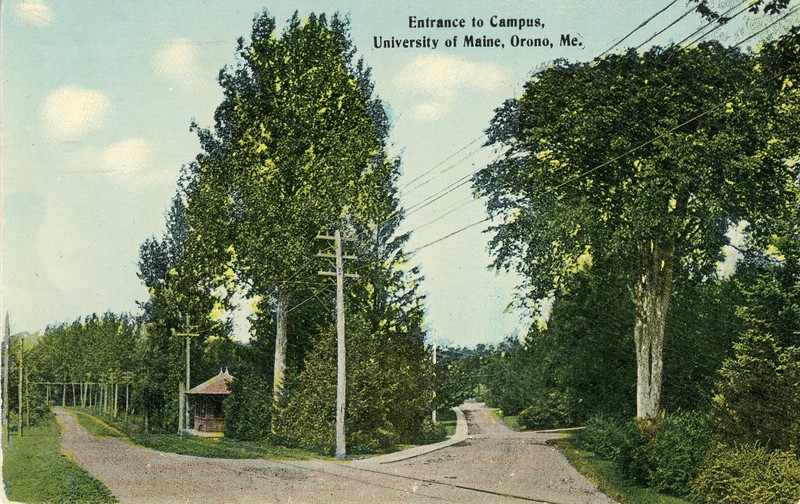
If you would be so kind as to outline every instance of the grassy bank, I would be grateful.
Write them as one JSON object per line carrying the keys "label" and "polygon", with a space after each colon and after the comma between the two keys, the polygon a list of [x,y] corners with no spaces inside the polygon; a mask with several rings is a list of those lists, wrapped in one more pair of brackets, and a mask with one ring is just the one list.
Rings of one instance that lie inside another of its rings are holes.
{"label": "grassy bank", "polygon": [[521,431],[525,429],[519,425],[518,420],[518,416],[514,415],[509,415],[507,416],[503,416],[501,417],[504,423],[514,430],[517,431]]}
{"label": "grassy bank", "polygon": [[62,454],[59,439],[59,430],[52,413],[43,421],[27,430],[22,437],[12,435],[11,441],[4,451],[3,469],[3,479],[8,499],[20,502],[81,502],[94,503],[117,502],[110,491],[86,471]]}
{"label": "grassy bank", "polygon": [[114,437],[144,447],[166,452],[212,458],[301,460],[318,459],[322,458],[318,454],[305,450],[272,445],[266,442],[251,442],[234,440],[223,438],[205,438],[193,436],[179,436],[175,434],[150,434],[139,432],[127,425],[123,420],[100,417],[84,410],[67,408],[68,413],[79,423],[94,435],[104,437]]}
{"label": "grassy bank", "polygon": [[569,461],[584,477],[601,491],[613,499],[623,504],[690,504],[688,501],[675,497],[658,493],[650,489],[632,484],[624,479],[615,466],[613,462],[600,459],[590,452],[579,450],[574,447],[570,441],[572,434],[563,434],[560,438],[550,442],[564,454]]}

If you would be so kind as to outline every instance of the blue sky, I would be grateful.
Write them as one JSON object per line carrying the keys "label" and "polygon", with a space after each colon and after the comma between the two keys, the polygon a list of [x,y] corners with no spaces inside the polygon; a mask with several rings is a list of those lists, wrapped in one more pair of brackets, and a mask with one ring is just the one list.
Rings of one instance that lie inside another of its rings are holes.
{"label": "blue sky", "polygon": [[[665,1],[480,2],[408,1],[381,7],[365,2],[300,1],[296,2],[187,0],[165,2],[92,0],[11,0],[2,2],[2,312],[10,312],[13,332],[43,330],[46,325],[105,310],[137,312],[136,303],[148,297],[136,276],[139,245],[151,235],[160,236],[181,165],[192,160],[200,148],[189,127],[192,118],[207,127],[222,96],[215,77],[222,66],[233,64],[237,37],[248,36],[254,14],[266,7],[281,27],[296,8],[303,17],[312,11],[349,13],[354,43],[373,70],[377,94],[389,105],[393,119],[392,151],[403,158],[402,201],[407,208],[483,166],[497,153],[481,147],[483,131],[502,100],[518,96],[529,72],[558,57],[589,61],[669,2]],[[504,313],[519,279],[490,271],[483,224],[418,251],[414,260],[422,265],[427,299],[430,338],[466,345],[499,340],[529,324],[523,313]],[[483,203],[473,199],[467,184],[430,205],[410,213],[403,228],[415,230],[408,248],[412,250],[485,217]],[[374,36],[405,38],[433,37],[441,40],[438,48],[375,49]],[[685,12],[688,5],[681,0],[628,41],[635,46]],[[467,29],[410,29],[408,17],[465,18]],[[682,39],[700,25],[699,15],[691,14],[650,43]],[[488,26],[495,15],[501,18],[541,18],[545,28],[503,29]],[[461,48],[461,37],[468,35],[500,37],[506,48]],[[550,38],[555,48],[510,47],[510,36]],[[558,47],[558,38],[564,32],[580,38],[581,47]],[[459,47],[444,48],[444,38],[459,37]],[[753,26],[727,27],[732,36]],[[483,28],[471,27],[473,16],[484,21]],[[437,165],[430,175],[408,183]]]}

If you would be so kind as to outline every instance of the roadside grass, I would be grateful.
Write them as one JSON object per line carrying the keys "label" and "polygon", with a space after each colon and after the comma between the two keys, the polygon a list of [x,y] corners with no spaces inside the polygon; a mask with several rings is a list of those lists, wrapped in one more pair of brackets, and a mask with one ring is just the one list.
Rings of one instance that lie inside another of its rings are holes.
{"label": "roadside grass", "polygon": [[455,434],[457,425],[457,421],[455,420],[447,420],[445,421],[441,421],[440,423],[444,425],[444,426],[446,430],[448,438],[449,437],[453,436]]}
{"label": "roadside grass", "polygon": [[297,448],[291,448],[272,445],[265,442],[253,442],[233,440],[224,438],[207,438],[192,436],[180,436],[172,434],[140,434],[130,438],[134,443],[151,449],[180,454],[211,458],[248,459],[306,460],[317,459],[329,459],[313,452]]}
{"label": "roadside grass", "polygon": [[498,408],[490,408],[490,414],[494,417],[501,420],[505,424],[512,429],[516,431],[523,431],[526,429],[518,424],[518,415],[504,415],[502,410]]}
{"label": "roadside grass", "polygon": [[561,433],[558,438],[547,443],[557,447],[565,456],[568,460],[585,478],[602,492],[611,498],[622,504],[691,504],[689,501],[676,497],[658,493],[650,489],[632,484],[624,479],[612,462],[595,457],[593,453],[575,448],[571,442],[572,433]]}
{"label": "roadside grass", "polygon": [[514,430],[517,431],[521,431],[525,430],[518,422],[518,415],[509,415],[507,416],[503,416],[501,417],[504,423]]}
{"label": "roadside grass", "polygon": [[175,434],[149,434],[135,431],[121,419],[104,418],[83,410],[66,408],[69,414],[81,425],[94,435],[104,437],[114,437],[143,447],[166,452],[210,458],[245,459],[267,459],[290,460],[330,459],[307,450],[273,445],[266,442],[248,441],[241,441],[223,438],[208,438],[192,436],[179,436]]}
{"label": "roadside grass", "polygon": [[64,408],[67,413],[77,422],[89,431],[92,435],[99,437],[125,437],[125,434],[118,429],[111,426],[99,418],[79,409],[71,408]]}
{"label": "roadside grass", "polygon": [[451,409],[446,408],[442,408],[437,410],[437,422],[445,426],[447,437],[453,436],[455,434],[457,422],[457,417],[455,412]]}
{"label": "roadside grass", "polygon": [[59,441],[59,430],[54,416],[51,414],[38,424],[25,431],[23,436],[12,436],[11,440],[4,451],[2,472],[7,498],[12,501],[23,502],[71,502],[104,503],[117,502],[112,493],[102,484],[81,467],[70,460],[62,453]]}

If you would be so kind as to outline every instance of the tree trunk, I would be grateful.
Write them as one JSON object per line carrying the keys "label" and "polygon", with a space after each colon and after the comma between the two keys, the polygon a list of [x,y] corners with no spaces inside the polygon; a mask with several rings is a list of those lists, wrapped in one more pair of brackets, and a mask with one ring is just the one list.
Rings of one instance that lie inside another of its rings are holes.
{"label": "tree trunk", "polygon": [[640,275],[635,291],[636,322],[634,333],[637,361],[637,417],[644,419],[655,419],[661,414],[661,398],[663,378],[663,354],[667,320],[670,304],[673,274],[674,246],[663,246],[655,243],[641,258],[639,271]]}
{"label": "tree trunk", "polygon": [[287,287],[283,287],[278,290],[276,301],[276,330],[275,351],[273,381],[273,409],[278,412],[285,404],[285,376],[287,345],[287,319],[289,304],[289,295]]}

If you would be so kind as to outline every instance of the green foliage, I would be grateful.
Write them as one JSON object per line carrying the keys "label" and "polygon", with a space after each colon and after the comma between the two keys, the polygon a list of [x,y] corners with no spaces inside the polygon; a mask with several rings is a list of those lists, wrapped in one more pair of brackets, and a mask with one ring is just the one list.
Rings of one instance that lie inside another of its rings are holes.
{"label": "green foliage", "polygon": [[[236,65],[220,71],[219,82],[225,93],[211,130],[195,126],[203,152],[186,168],[184,190],[188,230],[176,277],[194,279],[188,286],[199,285],[205,296],[216,292],[216,308],[227,308],[236,292],[259,301],[253,324],[255,340],[275,353],[273,368],[266,357],[245,370],[226,407],[231,435],[248,438],[262,436],[266,421],[271,420],[270,430],[280,439],[325,452],[330,448],[329,413],[334,403],[329,393],[328,336],[319,336],[319,328],[328,326],[332,301],[327,282],[321,282],[316,272],[328,265],[315,256],[325,244],[314,237],[337,229],[356,242],[346,242],[347,253],[356,255],[359,262],[348,262],[348,271],[357,267],[359,280],[347,282],[348,371],[348,443],[355,449],[376,450],[417,433],[424,411],[430,409],[430,368],[424,364],[423,299],[417,292],[419,273],[401,266],[407,260],[402,249],[408,235],[394,236],[403,215],[395,189],[401,163],[387,158],[388,117],[381,102],[374,96],[369,67],[355,59],[347,21],[339,16],[311,15],[302,21],[296,14],[280,34],[272,17],[265,11],[255,17],[249,45],[239,40]],[[264,384],[271,380],[276,398],[269,414],[258,415],[265,410]],[[171,257],[152,246],[151,257]]]}
{"label": "green foliage", "polygon": [[774,336],[750,331],[744,334],[735,346],[736,356],[725,363],[720,373],[720,379],[715,390],[710,415],[711,428],[714,438],[720,442],[731,445],[735,443],[759,444],[768,449],[797,450],[800,437],[800,395],[797,390],[800,379],[800,352],[797,347],[780,348]]}
{"label": "green foliage", "polygon": [[607,460],[616,460],[620,454],[620,450],[625,438],[625,422],[614,418],[602,416],[593,416],[586,423],[585,428],[577,433],[575,439],[576,445],[584,450],[590,451],[600,458]]}
{"label": "green foliage", "polygon": [[515,415],[534,402],[540,394],[537,394],[537,387],[531,386],[537,379],[539,370],[533,357],[533,353],[523,346],[517,338],[509,337],[492,350],[481,362],[480,379],[486,390],[484,399],[493,406],[501,409],[505,415]]}
{"label": "green foliage", "polygon": [[[506,216],[492,240],[496,266],[516,269],[531,280],[533,299],[542,298],[571,278],[581,257],[588,252],[595,258],[617,256],[632,266],[640,253],[654,245],[675,244],[676,264],[687,271],[709,272],[725,243],[724,226],[701,225],[697,223],[729,222],[749,211],[781,210],[777,202],[789,199],[791,190],[782,184],[791,176],[785,167],[759,166],[749,158],[755,146],[747,140],[739,116],[718,107],[719,102],[737,95],[742,81],[747,81],[751,60],[734,49],[726,49],[717,44],[704,44],[698,48],[656,47],[640,55],[632,51],[583,64],[558,63],[529,83],[519,105],[519,127],[508,137],[490,135],[490,140],[510,148],[503,158],[480,172],[475,180],[476,191],[487,196],[489,213]],[[774,181],[775,192],[769,199],[744,201],[738,195],[757,179]],[[631,157],[623,153],[656,135],[652,132],[670,130],[692,117],[695,110],[705,110],[709,113],[640,148]],[[612,160],[604,169],[583,173],[601,160]],[[494,121],[506,121],[503,108]]]}
{"label": "green foliage", "polygon": [[616,464],[609,460],[597,456],[592,452],[574,448],[571,444],[572,439],[568,436],[557,440],[553,443],[562,451],[569,461],[587,480],[612,499],[623,504],[687,504],[691,501],[668,495],[658,493],[652,489],[634,484],[622,476]]}
{"label": "green foliage", "polygon": [[[382,352],[382,339],[386,334],[368,332],[364,319],[354,316],[347,320],[347,379],[346,432],[348,453],[370,453],[390,450],[395,443],[416,443],[431,407],[431,395],[422,382],[429,365],[424,351],[414,354],[413,347],[398,355]],[[306,359],[305,365],[294,386],[290,387],[288,403],[280,424],[276,425],[276,435],[292,445],[301,446],[323,453],[333,453],[335,446],[336,350],[336,334],[333,326],[328,325],[321,332],[318,340]],[[404,338],[403,334],[389,334],[392,339]],[[402,358],[407,364],[400,366],[395,362]],[[397,348],[403,348],[400,342],[391,342]],[[411,366],[412,359],[417,359],[416,364]]]}
{"label": "green foliage", "polygon": [[635,355],[631,352],[633,325],[635,316],[633,303],[621,271],[625,266],[615,261],[597,261],[588,270],[576,273],[570,289],[556,298],[546,328],[533,327],[525,340],[534,364],[539,368],[539,381],[532,387],[539,390],[569,389],[574,395],[573,414],[579,422],[597,414],[634,415],[636,372]]}
{"label": "green foliage", "polygon": [[[785,163],[787,150],[771,146],[789,141],[794,135],[781,132],[758,114],[781,115],[774,93],[759,85],[743,89],[741,83],[756,80],[753,57],[714,43],[691,48],[673,46],[604,57],[590,63],[572,64],[563,60],[537,75],[518,102],[510,101],[500,108],[487,131],[490,143],[505,150],[504,156],[479,172],[474,179],[475,191],[486,198],[488,214],[503,221],[495,228],[491,243],[495,267],[518,271],[525,279],[519,290],[523,302],[536,303],[554,294],[559,297],[572,288],[581,272],[600,262],[616,262],[618,275],[634,299],[635,343],[641,365],[637,385],[641,392],[636,414],[652,418],[661,408],[661,364],[674,281],[709,279],[728,239],[724,231],[745,218],[751,223],[750,235],[764,238],[782,230],[782,220],[790,216],[798,198],[794,169]],[[648,387],[651,378],[660,382]]]}
{"label": "green foliage", "polygon": [[692,491],[688,484],[690,479],[696,475],[704,457],[708,434],[708,428],[705,415],[697,412],[680,412],[666,415],[661,432],[656,442],[652,457],[654,467],[649,478],[649,483],[651,487],[660,492],[678,495],[687,495]]}
{"label": "green foliage", "polygon": [[214,458],[245,459],[296,460],[306,460],[320,458],[317,454],[305,450],[289,447],[277,446],[264,441],[258,442],[221,438],[219,439],[190,436],[178,436],[174,434],[140,434],[131,436],[132,441],[142,446],[156,450],[186,455]]}
{"label": "green foliage", "polygon": [[601,458],[615,462],[619,471],[627,480],[653,489],[659,492],[677,495],[687,495],[691,493],[690,480],[696,475],[703,460],[708,434],[708,427],[704,414],[689,411],[670,414],[657,421],[648,420],[648,426],[634,419],[624,421],[602,417],[594,417],[587,422],[586,428],[576,435],[576,443],[581,449],[589,451]]}
{"label": "green foliage", "polygon": [[800,461],[794,453],[782,450],[770,451],[766,447],[756,444],[738,444],[733,446],[719,445],[710,451],[697,478],[692,481],[692,486],[696,495],[709,501],[730,504],[771,503],[796,503],[800,498]]}
{"label": "green foliage", "polygon": [[623,425],[622,440],[616,462],[621,474],[630,481],[638,485],[647,486],[650,479],[650,475],[655,468],[653,457],[654,447],[635,420],[631,419]]}
{"label": "green foliage", "polygon": [[676,283],[671,306],[671,319],[668,327],[667,344],[664,354],[664,381],[663,404],[668,411],[687,410],[708,411],[711,394],[724,360],[732,354],[733,344],[740,333],[745,330],[745,324],[737,314],[737,308],[744,300],[736,275],[728,278],[710,278],[703,281],[693,280],[682,280]]}
{"label": "green foliage", "polygon": [[478,388],[482,381],[481,374],[485,364],[489,364],[488,358],[492,351],[484,345],[479,345],[474,349],[459,347],[440,347],[437,352],[437,364],[435,370],[435,389],[436,393],[435,402],[437,409],[450,408],[461,404],[467,399],[476,397]]}
{"label": "green foliage", "polygon": [[572,412],[575,409],[571,406],[572,398],[570,393],[557,391],[550,393],[543,397],[533,404],[520,412],[517,419],[520,425],[526,429],[533,430],[551,429],[569,427],[573,427]]}
{"label": "green foliage", "polygon": [[305,366],[299,377],[298,384],[290,390],[287,405],[281,417],[281,422],[272,426],[277,438],[291,446],[300,446],[320,453],[331,454],[335,452],[335,440],[336,356],[335,333],[331,326],[321,332],[319,341],[307,356]]}
{"label": "green foliage", "polygon": [[225,437],[242,440],[257,440],[266,439],[270,433],[272,406],[272,382],[255,370],[240,367],[231,387],[231,393],[223,404],[225,423]]}
{"label": "green foliage", "polygon": [[422,423],[419,430],[411,441],[415,444],[430,444],[442,441],[448,436],[448,429],[444,422],[439,422],[435,425],[430,418],[425,418]]}
{"label": "green foliage", "polygon": [[51,411],[39,424],[26,431],[24,436],[12,436],[11,441],[4,450],[2,469],[6,495],[10,500],[22,502],[77,502],[96,503],[117,502],[110,491],[86,471],[63,455],[58,439],[59,431]]}
{"label": "green foliage", "polygon": [[81,410],[73,408],[65,409],[69,415],[93,435],[100,437],[120,437],[125,435],[121,431],[113,427],[98,417]]}

